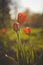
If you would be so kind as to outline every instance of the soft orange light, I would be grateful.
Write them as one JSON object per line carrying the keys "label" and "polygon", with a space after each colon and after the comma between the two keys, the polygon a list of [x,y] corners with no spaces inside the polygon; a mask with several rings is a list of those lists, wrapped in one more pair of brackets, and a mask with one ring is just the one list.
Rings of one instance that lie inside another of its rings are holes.
{"label": "soft orange light", "polygon": [[3,34],[7,34],[5,33],[7,32],[5,28],[4,28],[1,30]]}

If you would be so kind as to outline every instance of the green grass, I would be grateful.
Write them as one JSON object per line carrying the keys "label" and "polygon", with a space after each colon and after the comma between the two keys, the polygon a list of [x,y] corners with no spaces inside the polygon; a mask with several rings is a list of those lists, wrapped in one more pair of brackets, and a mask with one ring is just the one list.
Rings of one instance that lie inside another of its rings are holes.
{"label": "green grass", "polygon": [[[31,28],[31,34],[30,35],[26,35],[23,31],[23,29],[20,30],[20,38],[25,41],[26,40],[30,40],[30,43],[33,44],[42,44],[43,46],[43,35],[40,34],[40,33],[43,29],[39,28]],[[11,41],[17,40],[17,36],[16,32],[12,29],[8,30],[7,29],[7,33],[5,38],[9,38],[9,40],[13,40]],[[2,35],[1,37],[3,37]],[[29,45],[29,42],[28,43]]]}

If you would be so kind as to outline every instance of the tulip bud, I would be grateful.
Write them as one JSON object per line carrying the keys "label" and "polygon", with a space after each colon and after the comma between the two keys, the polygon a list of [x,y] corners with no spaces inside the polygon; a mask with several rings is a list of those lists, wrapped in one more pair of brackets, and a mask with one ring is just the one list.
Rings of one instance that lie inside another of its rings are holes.
{"label": "tulip bud", "polygon": [[22,30],[26,33],[24,34],[28,34],[26,35],[30,34],[31,31],[29,27],[27,27]]}
{"label": "tulip bud", "polygon": [[20,24],[16,22],[13,24],[13,28],[15,31],[19,31],[20,28]]}

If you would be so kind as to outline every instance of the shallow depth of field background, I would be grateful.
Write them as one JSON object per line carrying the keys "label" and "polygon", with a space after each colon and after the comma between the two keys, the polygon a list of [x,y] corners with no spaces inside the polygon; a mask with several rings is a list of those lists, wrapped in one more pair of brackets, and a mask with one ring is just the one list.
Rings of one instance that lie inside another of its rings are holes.
{"label": "shallow depth of field background", "polygon": [[[12,20],[11,13],[9,15],[10,9],[8,5],[11,4],[11,5],[15,4],[14,7],[15,5],[14,9],[15,11],[14,16],[17,17],[17,8],[18,10],[17,4],[13,3],[9,0],[8,1],[6,0],[0,0],[0,65],[43,65],[43,12],[41,13],[37,13],[30,11],[31,10],[27,8],[23,11],[21,12],[24,13],[27,15],[28,19],[29,20],[27,20],[25,25],[22,26],[25,27],[30,27],[31,31],[31,32],[30,36],[25,34],[23,31],[23,28],[20,29],[20,34],[21,44],[18,43],[18,41],[16,33],[13,29],[13,23],[14,23],[16,18],[13,18]],[[1,29],[3,29],[4,27],[7,31],[5,35],[3,33],[2,35]]]}

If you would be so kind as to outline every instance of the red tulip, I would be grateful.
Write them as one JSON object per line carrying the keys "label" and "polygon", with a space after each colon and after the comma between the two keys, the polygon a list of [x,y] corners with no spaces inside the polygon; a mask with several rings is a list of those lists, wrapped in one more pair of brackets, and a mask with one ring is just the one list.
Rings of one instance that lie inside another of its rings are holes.
{"label": "red tulip", "polygon": [[26,34],[30,34],[31,31],[29,27],[23,29]]}
{"label": "red tulip", "polygon": [[5,28],[4,28],[1,30],[3,34],[7,34],[5,33],[7,32]]}
{"label": "red tulip", "polygon": [[24,24],[26,23],[27,17],[24,13],[19,13],[18,16],[18,22]]}
{"label": "red tulip", "polygon": [[15,22],[13,25],[14,30],[17,31],[20,29],[20,24]]}

